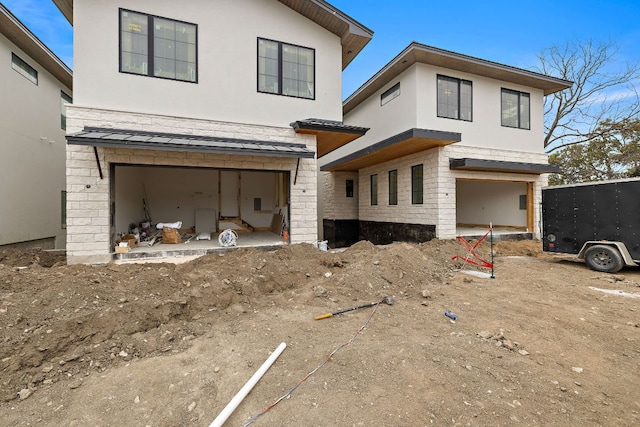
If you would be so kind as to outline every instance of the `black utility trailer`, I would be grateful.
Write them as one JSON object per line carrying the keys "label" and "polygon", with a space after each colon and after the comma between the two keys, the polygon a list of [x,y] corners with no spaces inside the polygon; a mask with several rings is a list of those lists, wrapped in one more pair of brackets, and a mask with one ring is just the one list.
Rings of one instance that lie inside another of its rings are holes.
{"label": "black utility trailer", "polygon": [[561,253],[576,254],[578,258],[583,259],[590,268],[603,272],[617,272],[625,266],[635,266],[640,264],[640,179],[628,179],[548,187],[542,189],[543,251],[553,253]]}

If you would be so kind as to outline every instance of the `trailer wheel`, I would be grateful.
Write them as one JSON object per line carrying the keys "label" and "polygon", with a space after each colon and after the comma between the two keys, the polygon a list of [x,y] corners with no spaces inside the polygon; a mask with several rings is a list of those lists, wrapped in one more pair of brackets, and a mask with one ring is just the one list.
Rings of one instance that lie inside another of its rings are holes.
{"label": "trailer wheel", "polygon": [[594,245],[585,252],[584,258],[587,265],[592,269],[596,271],[610,273],[615,273],[621,270],[624,266],[622,258],[618,250],[610,246],[604,245]]}

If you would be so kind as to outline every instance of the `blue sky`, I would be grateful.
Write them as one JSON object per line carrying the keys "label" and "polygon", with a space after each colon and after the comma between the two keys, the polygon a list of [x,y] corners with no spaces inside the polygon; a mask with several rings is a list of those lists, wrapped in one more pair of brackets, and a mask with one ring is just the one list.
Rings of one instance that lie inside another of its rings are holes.
{"label": "blue sky", "polygon": [[[614,41],[620,46],[619,61],[640,62],[640,0],[611,0],[605,1],[583,0],[539,0],[535,1],[475,0],[460,0],[456,2],[425,0],[328,0],[331,4],[374,31],[373,39],[345,71],[343,77],[343,97],[349,95],[413,41],[517,67],[532,69],[537,63],[536,54],[548,47],[563,44],[568,41]],[[50,0],[0,0],[64,62],[73,68],[72,28]]]}

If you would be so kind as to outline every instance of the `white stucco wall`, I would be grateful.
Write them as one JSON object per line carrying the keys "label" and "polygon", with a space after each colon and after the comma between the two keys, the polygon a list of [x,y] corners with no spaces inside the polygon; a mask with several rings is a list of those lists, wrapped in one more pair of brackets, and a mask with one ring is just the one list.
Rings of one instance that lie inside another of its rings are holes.
{"label": "white stucco wall", "polygon": [[[362,137],[320,159],[320,165],[324,165],[358,150],[412,128],[417,128],[462,133],[462,140],[454,145],[517,151],[528,153],[543,153],[543,94],[541,90],[499,81],[472,74],[450,70],[425,64],[417,63],[345,115],[344,120],[346,124],[369,127],[370,131]],[[473,118],[472,122],[437,117],[437,74],[473,81]],[[501,126],[501,91],[503,87],[509,89],[530,93],[531,130],[509,128]],[[380,102],[380,95],[400,81],[401,95],[381,107]]]}
{"label": "white stucco wall", "polygon": [[[98,150],[104,176],[101,180],[92,147],[68,145],[67,150],[67,252],[67,263],[105,263],[111,261],[114,230],[109,218],[110,204],[110,164],[158,165],[253,170],[286,171],[290,173],[290,211],[289,226],[290,242],[295,243],[317,241],[317,168],[315,159],[300,159],[295,186],[293,182],[297,165],[297,158],[209,154],[201,153],[104,148]],[[286,142],[304,143],[311,150],[316,151],[316,141],[314,136],[296,134],[290,126],[282,128],[165,116],[151,116],[145,114],[87,108],[75,105],[68,109],[68,129],[71,134],[87,126],[96,127],[109,126],[134,130],[165,132],[180,130],[181,133],[255,140],[270,139]]]}
{"label": "white stucco wall", "polygon": [[[338,149],[322,157],[319,161],[322,166],[353,152],[415,127],[418,121],[417,116],[417,74],[414,66],[403,73],[376,93],[364,101],[356,108],[345,115],[344,120],[345,124],[370,128],[365,135]],[[400,95],[381,106],[381,94],[400,82]]]}
{"label": "white stucco wall", "polygon": [[[65,190],[65,131],[61,129],[61,90],[71,96],[72,92],[5,37],[0,34],[0,55],[3,59],[0,68],[0,79],[2,86],[0,101],[0,168],[2,175],[0,182],[0,245],[45,239],[58,248],[65,248],[65,231],[62,227],[62,211],[61,192]],[[38,72],[38,82],[37,86],[11,67],[11,56],[12,51]]]}
{"label": "white stucco wall", "polygon": [[[456,144],[478,147],[502,149],[538,153],[543,153],[543,94],[541,90],[505,82],[476,75],[416,63],[417,71],[418,92],[417,109],[417,120],[416,127],[462,133],[462,141]],[[472,122],[466,121],[437,117],[437,74],[471,81],[473,86],[472,99]],[[501,88],[530,93],[530,130],[505,127],[501,125]]]}
{"label": "white stucco wall", "polygon": [[[177,3],[169,0],[132,0],[125,3],[110,1],[74,2],[74,82],[76,94],[75,103],[89,107],[133,111],[154,114],[285,127],[295,120],[314,118],[341,120],[341,44],[339,38],[291,9],[274,0],[195,0]],[[119,6],[130,10],[188,22],[198,25],[198,84],[119,73]],[[257,38],[265,38],[315,49],[315,100],[302,99],[257,92]]]}

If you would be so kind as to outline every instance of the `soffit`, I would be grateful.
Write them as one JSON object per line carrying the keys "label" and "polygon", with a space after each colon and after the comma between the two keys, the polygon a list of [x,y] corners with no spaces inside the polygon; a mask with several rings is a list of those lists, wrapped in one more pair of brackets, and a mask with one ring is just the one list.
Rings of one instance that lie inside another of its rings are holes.
{"label": "soffit", "polygon": [[404,50],[343,102],[343,114],[346,114],[366,99],[373,95],[410,67],[417,63],[426,64],[481,76],[543,90],[545,96],[571,87],[572,82],[538,73],[502,64],[465,55],[413,42]]}
{"label": "soffit", "polygon": [[35,61],[58,80],[67,88],[72,89],[72,71],[41,41],[7,9],[0,2],[0,32],[10,41],[27,54],[30,58],[21,58],[29,63],[28,59]]}
{"label": "soffit", "polygon": [[462,137],[460,133],[423,129],[411,129],[406,131],[327,164],[321,167],[321,171],[341,172],[354,172],[364,168],[382,163],[430,149],[435,147],[448,145],[460,141]]}
{"label": "soffit", "polygon": [[317,154],[319,158],[352,141],[364,135],[370,128],[347,125],[342,122],[318,119],[307,119],[297,121],[290,124],[297,133],[306,134],[312,134],[316,136],[317,146]]}

